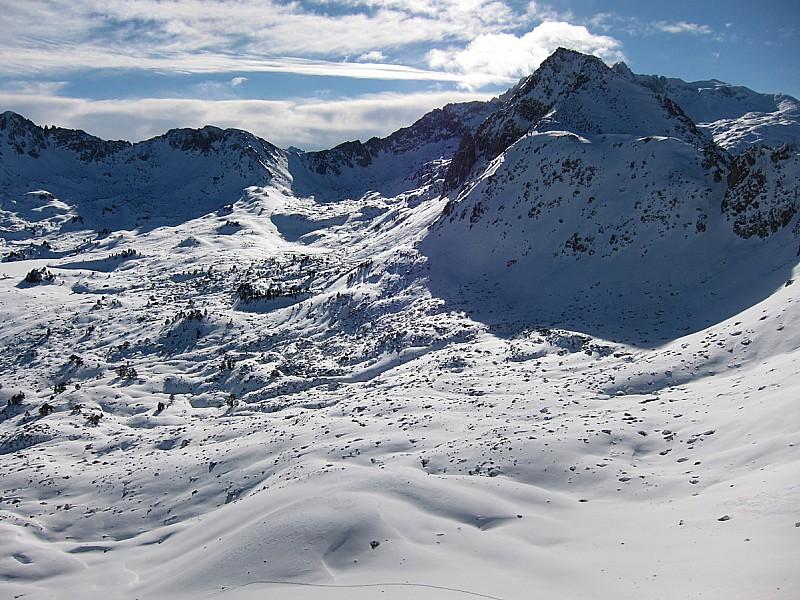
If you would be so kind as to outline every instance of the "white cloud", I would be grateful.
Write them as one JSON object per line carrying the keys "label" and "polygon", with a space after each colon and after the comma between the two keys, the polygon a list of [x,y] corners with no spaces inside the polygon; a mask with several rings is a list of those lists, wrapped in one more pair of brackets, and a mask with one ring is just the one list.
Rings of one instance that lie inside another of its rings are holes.
{"label": "white cloud", "polygon": [[521,37],[505,33],[480,35],[464,49],[433,50],[427,55],[431,68],[446,70],[463,75],[462,85],[474,89],[490,83],[510,82],[532,72],[560,45],[584,52],[595,54],[608,61],[613,62],[623,59],[620,42],[609,36],[593,34],[583,26],[577,26],[564,22],[544,22]]}
{"label": "white cloud", "polygon": [[[240,0],[234,3],[215,0],[84,0],[75,3],[62,0],[31,0],[12,3],[8,11],[0,11],[0,30],[5,31],[0,41],[0,75],[19,77],[63,75],[84,70],[149,70],[161,73],[228,73],[273,72],[395,80],[452,81],[456,76],[407,66],[378,64],[386,59],[381,48],[397,48],[441,39],[468,40],[484,29],[502,27],[511,16],[504,3],[487,0],[451,0],[436,2],[377,2],[373,11],[329,16],[312,12],[298,3],[280,4],[264,0]],[[363,56],[361,64],[344,64],[343,58],[350,55]]]}
{"label": "white cloud", "polygon": [[9,80],[3,83],[3,90],[7,93],[11,94],[32,95],[54,95],[67,85],[67,82],[61,81],[42,81],[20,80]]}
{"label": "white cloud", "polygon": [[479,99],[489,99],[489,95],[460,92],[432,92],[415,94],[385,93],[335,100],[301,99],[274,101],[250,100],[152,99],[117,100],[95,100],[50,96],[0,93],[0,106],[19,113],[39,124],[81,129],[105,139],[125,139],[136,141],[150,138],[176,127],[200,127],[209,124],[225,128],[229,127],[247,130],[281,147],[295,146],[311,150],[331,147],[344,141],[358,139],[365,140],[375,135],[387,135],[403,126],[407,126],[427,112],[451,102],[461,102]]}
{"label": "white cloud", "polygon": [[572,11],[568,10],[563,12],[557,10],[549,4],[543,4],[539,2],[532,1],[528,3],[527,14],[536,20],[544,22],[551,21],[560,21],[573,22],[575,21],[575,17]]}
{"label": "white cloud", "polygon": [[160,73],[183,73],[202,74],[236,72],[263,73],[291,73],[295,74],[383,80],[458,81],[461,76],[399,65],[368,63],[356,63],[285,57],[270,58],[251,55],[205,54],[139,55],[128,53],[110,52],[98,47],[80,47],[72,52],[67,66],[59,53],[39,49],[21,50],[6,53],[0,67],[0,72],[15,76],[48,73],[59,70],[63,76],[66,68],[75,70],[96,68],[100,64],[106,69],[149,70]]}
{"label": "white cloud", "polygon": [[235,77],[230,81],[230,85],[233,87],[237,87],[243,84],[247,81],[248,81],[248,78],[244,77]]}
{"label": "white cloud", "polygon": [[[29,0],[12,3],[0,13],[0,28],[4,33],[0,48],[3,58],[0,71],[26,73],[26,68],[53,71],[92,67],[123,68],[156,58],[166,65],[185,63],[187,54],[198,59],[239,56],[264,57],[297,56],[332,59],[441,40],[470,40],[482,32],[494,32],[519,25],[520,19],[504,2],[493,0],[440,0],[436,2],[401,0],[339,2],[337,8],[350,6],[349,12],[333,14],[318,11],[328,3],[275,2],[268,0],[111,0]],[[25,54],[31,54],[34,60],[28,67]],[[129,57],[126,65],[118,54]]]}
{"label": "white cloud", "polygon": [[378,63],[386,61],[386,56],[382,52],[375,50],[365,53],[358,57],[358,62],[371,62]]}
{"label": "white cloud", "polygon": [[713,33],[713,31],[709,26],[681,21],[676,23],[659,22],[653,23],[653,27],[660,31],[673,34],[679,34],[708,35]]}

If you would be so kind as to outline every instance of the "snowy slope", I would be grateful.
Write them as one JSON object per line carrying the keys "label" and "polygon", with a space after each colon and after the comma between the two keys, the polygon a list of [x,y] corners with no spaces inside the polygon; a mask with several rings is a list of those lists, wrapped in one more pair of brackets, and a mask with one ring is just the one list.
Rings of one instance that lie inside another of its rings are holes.
{"label": "snowy slope", "polygon": [[722,316],[732,315],[769,295],[790,276],[798,248],[796,217],[800,165],[797,154],[773,161],[769,152],[758,151],[759,161],[738,158],[728,178],[720,178],[706,169],[704,153],[674,138],[610,135],[587,138],[568,133],[552,132],[526,136],[501,155],[462,194],[452,197],[421,249],[432,260],[441,296],[459,287],[491,293],[499,304],[517,307],[527,318],[602,331],[607,336],[624,336],[630,341],[704,328]]}
{"label": "snowy slope", "polygon": [[143,144],[109,143],[74,132],[40,128],[8,112],[0,119],[0,214],[4,261],[0,265],[0,585],[4,596],[31,598],[497,598],[795,598],[800,592],[794,561],[799,542],[800,347],[798,277],[800,159],[794,146],[719,148],[676,103],[590,57],[561,50],[531,77],[492,104],[445,107],[390,137],[311,154],[280,150],[241,131],[177,130]]}

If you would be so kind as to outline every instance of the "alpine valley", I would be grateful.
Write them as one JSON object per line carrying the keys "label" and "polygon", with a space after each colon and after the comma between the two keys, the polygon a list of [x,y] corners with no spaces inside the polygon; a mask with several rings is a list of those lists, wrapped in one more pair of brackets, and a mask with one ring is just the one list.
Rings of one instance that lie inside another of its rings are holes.
{"label": "alpine valley", "polygon": [[38,126],[14,112],[0,114],[0,591],[4,598],[436,599],[758,599],[800,598],[800,284],[796,285],[800,247],[800,101],[788,96],[763,94],[714,80],[695,82],[633,74],[627,66],[560,48],[534,73],[493,101],[449,105],[388,136],[314,152],[281,149],[243,130],[177,129],[145,142],[104,141],[80,131]]}

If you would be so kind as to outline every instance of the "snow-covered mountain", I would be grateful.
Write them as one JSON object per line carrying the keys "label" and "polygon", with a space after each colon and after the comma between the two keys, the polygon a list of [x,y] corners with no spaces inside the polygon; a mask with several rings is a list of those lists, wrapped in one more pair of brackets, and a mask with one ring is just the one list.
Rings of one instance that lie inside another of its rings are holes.
{"label": "snow-covered mountain", "polygon": [[[445,209],[421,247],[443,280],[441,294],[461,286],[482,290],[547,322],[599,329],[605,335],[623,335],[631,341],[624,314],[635,315],[637,331],[648,318],[647,338],[666,327],[668,335],[705,327],[723,314],[732,315],[751,305],[755,288],[765,297],[788,277],[798,249],[797,230],[789,227],[797,214],[800,173],[797,146],[753,146],[734,156],[715,144],[671,99],[637,83],[638,79],[605,65],[598,59],[562,49],[546,60],[535,74],[521,83],[502,107],[482,124],[474,137],[465,136],[451,164],[447,182],[451,192]],[[744,270],[753,279],[744,286],[738,273],[753,259],[758,266]],[[725,309],[710,297],[723,291]],[[757,236],[760,243],[742,243]]]}
{"label": "snow-covered mountain", "polygon": [[271,594],[286,598],[531,598],[641,597],[792,598],[800,592],[796,568],[800,338],[796,280],[800,247],[800,122],[797,100],[712,82],[691,83],[634,74],[626,67],[561,48],[530,76],[495,101],[445,106],[386,138],[344,144],[323,152],[284,150],[241,130],[176,130],[139,144],[103,141],[79,131],[40,127],[13,113],[0,114],[0,314],[0,577],[6,595],[30,598],[260,598]]}
{"label": "snow-covered mountain", "polygon": [[395,196],[441,179],[448,166],[449,161],[465,134],[472,134],[484,120],[501,106],[499,99],[491,102],[475,102],[449,105],[426,114],[411,126],[400,130],[383,139],[373,138],[364,143],[357,141],[345,143],[329,150],[295,155],[296,161],[292,161],[291,169],[295,176],[294,193],[301,195],[319,195],[327,200],[357,197],[369,192],[379,192],[385,196]]}
{"label": "snow-covered mountain", "polygon": [[543,62],[539,69],[510,92],[501,110],[482,123],[475,136],[464,136],[448,175],[448,191],[465,180],[475,164],[493,160],[528,132],[569,131],[577,134],[592,135],[612,134],[641,136],[643,132],[654,132],[681,140],[698,147],[711,147],[709,141],[675,103],[665,96],[651,93],[636,82],[617,75],[598,58],[567,50],[560,49]]}
{"label": "snow-covered mountain", "polygon": [[717,80],[703,81],[688,83],[678,79],[659,76],[634,75],[624,63],[618,63],[612,68],[624,77],[669,98],[680,106],[697,124],[699,128],[709,133],[720,146],[733,151],[746,149],[748,145],[760,143],[773,147],[788,144],[795,144],[800,134],[800,104],[796,99],[784,94],[761,94],[740,86],[733,86]]}
{"label": "snow-covered mountain", "polygon": [[[104,141],[79,131],[39,127],[23,117],[7,111],[0,116],[0,158],[2,166],[2,190],[6,196],[23,193],[36,188],[45,188],[63,201],[73,205],[78,217],[92,220],[91,226],[102,226],[103,218],[112,215],[129,227],[141,227],[145,221],[178,220],[200,216],[238,198],[246,186],[285,182],[287,178],[285,154],[267,142],[241,130],[223,130],[209,126],[199,130],[179,129],[137,144]],[[170,198],[183,198],[181,202],[169,201]]]}

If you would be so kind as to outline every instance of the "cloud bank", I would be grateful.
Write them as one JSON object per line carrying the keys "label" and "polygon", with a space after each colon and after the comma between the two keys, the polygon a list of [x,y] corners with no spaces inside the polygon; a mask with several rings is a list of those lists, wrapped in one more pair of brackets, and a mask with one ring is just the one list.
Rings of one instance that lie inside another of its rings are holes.
{"label": "cloud bank", "polygon": [[620,42],[606,35],[595,35],[585,27],[549,20],[533,25],[556,14],[531,2],[520,12],[501,0],[342,0],[336,3],[323,0],[285,3],[272,0],[81,0],[31,0],[11,4],[0,16],[0,27],[4,32],[0,73],[9,76],[45,76],[100,68],[108,70],[145,70],[162,73],[243,73],[276,72],[358,78],[455,82],[466,88],[502,83],[531,71],[560,44],[616,60],[621,56]]}
{"label": "cloud bank", "polygon": [[149,98],[125,100],[94,100],[38,95],[0,93],[0,106],[20,113],[38,124],[80,129],[104,139],[122,139],[138,141],[154,137],[176,127],[198,128],[209,124],[224,128],[244,129],[280,147],[296,146],[308,150],[329,148],[346,140],[365,139],[377,135],[384,136],[410,124],[424,114],[447,103],[486,99],[491,96],[455,91],[410,94],[386,93],[334,100],[295,99],[276,101],[254,100],[213,100],[174,98]]}
{"label": "cloud bank", "polygon": [[598,55],[605,60],[613,62],[623,59],[620,43],[612,37],[592,34],[583,26],[577,26],[564,22],[544,22],[520,37],[505,33],[480,35],[464,49],[432,50],[428,55],[428,62],[432,68],[461,74],[463,78],[461,84],[472,90],[488,84],[517,79],[532,72],[560,45],[584,52]]}

